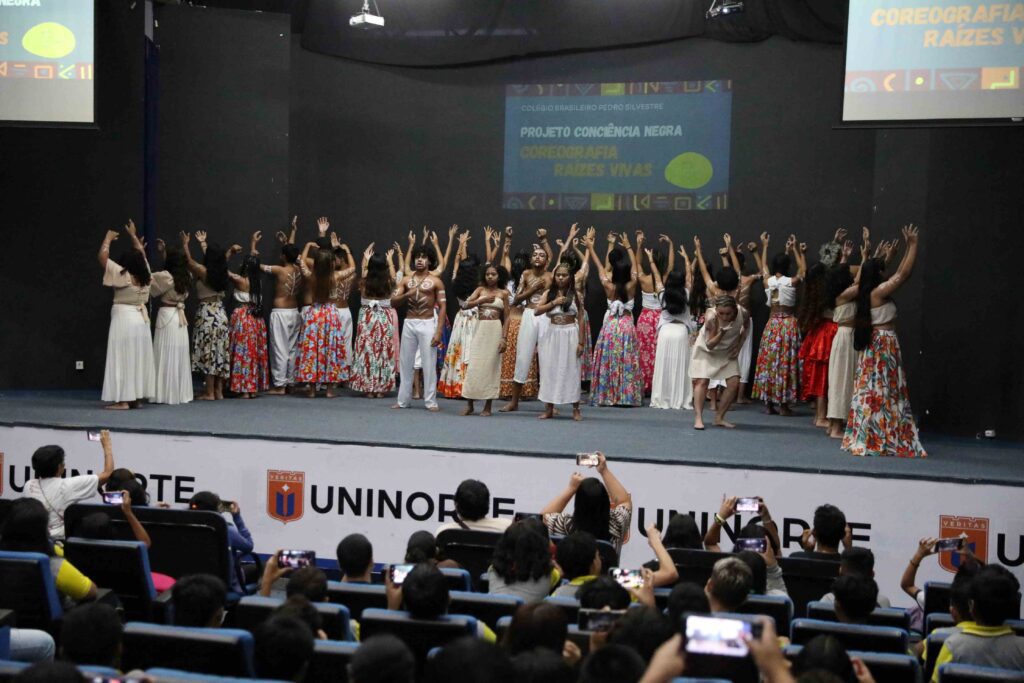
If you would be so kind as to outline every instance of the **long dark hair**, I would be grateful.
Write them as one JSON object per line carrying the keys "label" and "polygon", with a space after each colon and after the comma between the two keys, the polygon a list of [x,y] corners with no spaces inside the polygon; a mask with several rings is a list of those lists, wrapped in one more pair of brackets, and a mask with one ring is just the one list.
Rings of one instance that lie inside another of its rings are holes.
{"label": "long dark hair", "polygon": [[687,295],[685,287],[686,277],[682,271],[674,270],[668,273],[664,282],[663,303],[666,311],[670,314],[676,316],[680,315],[686,312],[687,308]]}
{"label": "long dark hair", "polygon": [[261,265],[259,257],[255,255],[249,255],[245,257],[241,270],[241,274],[247,278],[249,287],[249,302],[250,312],[256,317],[261,317],[263,312],[262,279]]}
{"label": "long dark hair", "polygon": [[187,266],[187,260],[182,249],[175,247],[169,247],[166,251],[164,269],[172,275],[174,282],[174,289],[179,295],[188,292],[192,282],[192,277]]}
{"label": "long dark hair", "polygon": [[797,317],[800,330],[805,335],[816,325],[821,318],[823,313],[831,304],[828,297],[826,282],[826,267],[820,263],[816,263],[808,269],[802,283],[802,293],[797,312]]}
{"label": "long dark hair", "polygon": [[693,281],[689,295],[688,306],[690,311],[693,316],[698,317],[708,308],[707,293],[707,288],[706,283],[699,271],[698,265],[695,260],[692,265],[693,273]]}
{"label": "long dark hair", "polygon": [[509,583],[534,580],[550,574],[552,566],[548,540],[528,525],[521,523],[514,523],[504,532],[495,547],[492,564],[495,573]]}
{"label": "long dark hair", "polygon": [[631,281],[632,266],[627,254],[623,249],[615,247],[609,255],[609,263],[611,267],[611,281],[615,286],[616,296],[619,300],[624,302],[628,301],[627,284]]}
{"label": "long dark hair", "polygon": [[849,267],[844,264],[839,264],[829,269],[826,275],[826,285],[828,301],[830,305],[836,305],[838,297],[853,284],[854,279]]}
{"label": "long dark hair", "polygon": [[[568,270],[569,280],[566,297],[566,301],[561,306],[561,310],[567,313],[576,302],[576,292],[572,269],[568,264],[560,263],[555,269],[556,273],[559,268],[564,268]],[[547,292],[547,302],[552,302],[559,296],[559,290],[553,275],[550,287]]]}
{"label": "long dark hair", "polygon": [[506,288],[509,278],[509,273],[503,266],[496,262],[488,262],[479,267],[479,280],[478,285],[482,287],[487,287],[486,277],[487,271],[493,268],[497,274],[496,288],[501,289]]}
{"label": "long dark hair", "polygon": [[665,548],[678,548],[703,549],[703,537],[693,516],[686,514],[676,513],[670,518],[662,539]]}
{"label": "long dark hair", "polygon": [[24,497],[14,500],[10,506],[0,533],[0,550],[19,552],[34,552],[52,556],[54,552],[48,534],[48,522],[49,516],[45,506],[37,499]]}
{"label": "long dark hair", "polygon": [[390,275],[387,259],[384,255],[375,253],[368,259],[366,275],[363,279],[363,290],[367,298],[380,298],[389,296],[394,286],[394,282]]}
{"label": "long dark hair", "polygon": [[317,303],[326,303],[330,300],[334,274],[335,258],[331,250],[327,249],[319,249],[314,259],[314,301]]}
{"label": "long dark hair", "polygon": [[208,243],[204,258],[204,265],[206,272],[205,282],[212,289],[218,292],[222,292],[227,289],[228,279],[228,270],[226,254],[217,243]]}
{"label": "long dark hair", "polygon": [[140,285],[144,287],[149,285],[151,281],[151,273],[144,253],[139,250],[133,249],[126,252],[118,262],[122,266],[123,272],[129,273]]}
{"label": "long dark hair", "polygon": [[714,277],[715,282],[719,289],[725,292],[731,292],[737,288],[740,282],[738,273],[731,266],[724,266],[717,271]]}
{"label": "long dark hair", "polygon": [[573,528],[577,531],[585,531],[593,535],[596,539],[610,540],[609,524],[610,514],[610,499],[606,489],[600,480],[592,477],[583,480],[575,495],[573,517]]}
{"label": "long dark hair", "polygon": [[459,269],[452,283],[453,292],[456,297],[463,300],[467,299],[477,287],[480,277],[480,262],[478,257],[474,254],[470,254],[459,263]]}
{"label": "long dark hair", "polygon": [[772,260],[771,265],[772,274],[780,274],[788,277],[791,271],[792,260],[788,254],[784,252],[780,252],[775,255]]}
{"label": "long dark hair", "polygon": [[885,263],[881,258],[871,258],[861,265],[858,289],[856,300],[857,304],[855,318],[854,341],[854,348],[859,351],[864,350],[870,343],[872,333],[871,310],[871,292],[883,282]]}
{"label": "long dark hair", "polygon": [[510,275],[510,279],[516,288],[518,288],[522,274],[530,267],[530,258],[533,251],[524,249],[515,254],[512,258],[511,263],[512,269]]}

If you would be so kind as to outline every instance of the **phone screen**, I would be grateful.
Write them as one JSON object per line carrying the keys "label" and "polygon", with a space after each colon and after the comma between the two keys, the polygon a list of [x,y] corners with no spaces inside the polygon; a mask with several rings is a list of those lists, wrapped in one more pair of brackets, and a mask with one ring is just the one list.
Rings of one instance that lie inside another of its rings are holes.
{"label": "phone screen", "polygon": [[748,550],[760,553],[766,552],[767,548],[767,539],[761,538],[737,538],[734,544],[734,551],[738,552],[741,551]]}
{"label": "phone screen", "polygon": [[594,453],[576,453],[576,462],[577,466],[596,467],[599,463],[599,457],[596,452]]}
{"label": "phone screen", "polygon": [[528,519],[535,519],[542,520],[543,516],[539,513],[519,512],[514,513],[513,522],[518,523]]}
{"label": "phone screen", "polygon": [[398,564],[390,566],[389,570],[391,582],[395,586],[400,586],[405,580],[408,575],[413,569],[416,566],[412,564]]}
{"label": "phone screen", "polygon": [[101,440],[101,435],[100,431],[96,430],[88,430],[87,433],[87,439],[90,441],[95,441],[97,442]]}
{"label": "phone screen", "polygon": [[737,512],[759,512],[760,502],[757,497],[742,497],[737,500],[736,509]]}
{"label": "phone screen", "polygon": [[123,492],[119,491],[113,492],[103,492],[102,495],[103,503],[111,505],[123,505],[124,496]]}
{"label": "phone screen", "polygon": [[753,626],[750,622],[734,619],[705,616],[690,615],[686,617],[685,630],[686,651],[690,653],[736,657],[746,657],[749,649],[743,637],[753,635]]}
{"label": "phone screen", "polygon": [[577,625],[580,631],[589,632],[605,633],[610,631],[614,625],[626,612],[626,610],[608,610],[580,609],[578,613],[578,618]]}
{"label": "phone screen", "polygon": [[951,538],[941,539],[936,542],[935,549],[937,551],[950,551],[959,549],[964,541],[964,537]]}
{"label": "phone screen", "polygon": [[643,579],[641,570],[635,570],[620,568],[610,568],[610,576],[621,585],[626,588],[632,588],[637,589],[643,586]]}
{"label": "phone screen", "polygon": [[234,503],[233,501],[225,500],[222,499],[218,508],[218,512],[231,512],[231,508]]}
{"label": "phone screen", "polygon": [[315,565],[315,551],[311,550],[281,550],[278,556],[278,563],[279,567],[299,568]]}

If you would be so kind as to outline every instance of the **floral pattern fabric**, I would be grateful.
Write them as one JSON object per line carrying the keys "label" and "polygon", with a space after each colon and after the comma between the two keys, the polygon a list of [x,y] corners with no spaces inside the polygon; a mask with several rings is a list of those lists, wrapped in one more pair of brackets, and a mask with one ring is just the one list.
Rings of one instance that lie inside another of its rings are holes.
{"label": "floral pattern fabric", "polygon": [[799,359],[800,343],[799,329],[797,319],[789,313],[773,313],[770,318],[763,333],[757,359],[752,398],[769,403],[788,403],[795,402],[799,395],[800,363]]}
{"label": "floral pattern fabric", "polygon": [[591,388],[591,406],[641,406],[643,397],[642,376],[635,329],[631,315],[627,312],[621,316],[607,315],[594,349],[593,366],[593,376]]}
{"label": "floral pattern fabric", "polygon": [[200,302],[195,318],[192,361],[192,371],[223,378],[229,377],[231,372],[230,335],[228,319],[222,301]]}
{"label": "floral pattern fabric", "polygon": [[348,380],[350,372],[349,360],[346,356],[344,341],[343,321],[334,304],[314,304],[305,309],[295,369],[295,381],[301,383],[326,384],[336,384]]}
{"label": "floral pattern fabric", "polygon": [[370,393],[385,393],[394,390],[396,383],[396,358],[394,353],[397,334],[397,325],[392,319],[393,308],[374,305],[370,306],[362,305],[359,313],[358,332],[354,346],[354,362],[350,387],[356,391]]}
{"label": "floral pattern fabric", "polygon": [[[506,348],[502,355],[501,364],[501,380],[499,393],[502,398],[506,398],[512,396],[517,355],[517,343],[521,320],[521,317],[511,317],[507,328],[505,340]],[[520,398],[536,398],[539,388],[539,369],[537,357],[535,353],[530,366],[526,383],[522,387]]]}
{"label": "floral pattern fabric", "polygon": [[439,377],[437,390],[440,395],[447,398],[461,398],[463,385],[467,372],[473,337],[478,322],[477,309],[465,311],[461,310],[456,314]]}
{"label": "floral pattern fabric", "polygon": [[255,316],[248,305],[240,305],[232,312],[230,336],[231,355],[230,390],[237,393],[254,393],[267,390],[269,386],[268,377],[268,354],[266,321],[262,318]]}
{"label": "floral pattern fabric", "polygon": [[890,330],[873,330],[870,344],[860,357],[846,429],[841,448],[859,456],[892,456],[910,458],[928,456],[920,442],[917,427],[911,410],[908,388],[902,366],[900,348],[896,333]]}
{"label": "floral pattern fabric", "polygon": [[658,332],[658,322],[660,318],[660,310],[644,308],[637,319],[636,332],[642,377],[643,390],[645,394],[650,394],[653,380]]}

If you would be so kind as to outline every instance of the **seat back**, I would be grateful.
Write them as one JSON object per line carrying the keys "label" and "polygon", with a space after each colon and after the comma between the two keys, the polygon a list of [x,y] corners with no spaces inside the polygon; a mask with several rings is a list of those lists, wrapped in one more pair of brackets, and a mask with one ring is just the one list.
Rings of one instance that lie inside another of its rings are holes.
{"label": "seat back", "polygon": [[876,652],[905,653],[907,649],[908,637],[907,631],[889,627],[847,624],[809,619],[797,619],[792,622],[791,639],[793,644],[804,645],[817,635],[830,635],[840,640],[847,649]]}
{"label": "seat back", "polygon": [[495,629],[500,618],[512,615],[518,607],[524,603],[523,599],[515,596],[505,595],[493,595],[461,591],[452,591],[450,595],[449,609],[450,613],[469,615]]}
{"label": "seat back", "polygon": [[[145,672],[149,679],[163,683],[280,683],[280,681],[254,678],[242,679],[235,677],[226,677],[209,674],[197,673],[174,669],[159,667],[154,667]],[[111,678],[118,678],[116,675]]]}
{"label": "seat back", "polygon": [[607,574],[610,568],[619,566],[619,553],[614,544],[609,541],[599,539],[597,542],[598,553],[601,559],[602,565],[601,574]]}
{"label": "seat back", "polygon": [[418,669],[422,671],[428,652],[435,647],[441,647],[450,642],[464,636],[475,636],[477,632],[477,622],[473,617],[462,615],[448,615],[433,619],[415,619],[408,612],[382,609],[365,609],[360,620],[360,640],[364,642],[375,635],[389,633],[401,639],[411,649],[416,660]]}
{"label": "seat back", "polygon": [[678,582],[687,583],[692,583],[704,586],[710,577],[714,564],[720,559],[732,556],[727,553],[681,548],[671,548],[666,550],[676,566],[679,577]]}
{"label": "seat back", "polygon": [[930,614],[936,612],[949,613],[952,583],[948,582],[943,582],[929,581],[924,584],[924,606],[923,610],[925,614]]}
{"label": "seat back", "polygon": [[940,666],[938,679],[939,683],[1019,683],[1024,682],[1024,671],[1003,669],[962,664],[951,663]]}
{"label": "seat back", "polygon": [[[245,596],[230,611],[228,625],[254,633],[256,628],[270,617],[274,610],[284,604],[285,599],[257,596]],[[351,629],[349,610],[345,606],[332,603],[311,603],[321,617],[323,629],[329,639],[340,641],[350,641],[354,639]]]}
{"label": "seat back", "polygon": [[750,594],[743,604],[739,607],[737,611],[744,614],[760,614],[773,618],[777,633],[784,634],[788,633],[793,615],[793,602],[786,596],[771,596]]}
{"label": "seat back", "polygon": [[152,581],[146,545],[138,541],[104,541],[70,537],[65,542],[65,557],[78,569],[95,583],[114,592],[123,604],[127,620],[151,620],[152,608],[156,595]]}
{"label": "seat back", "polygon": [[[152,507],[133,507],[133,512],[145,528],[152,542],[148,552],[151,569],[177,579],[189,574],[202,573],[215,575],[231,586],[231,565],[228,547],[227,521],[219,514],[207,511],[177,510]],[[68,507],[65,513],[65,526],[68,536],[75,536],[80,520],[87,515],[102,511],[109,516],[117,538],[121,540],[135,540],[133,535],[120,509],[114,506],[77,503]]]}
{"label": "seat back", "polygon": [[[850,657],[856,657],[864,661],[871,673],[875,683],[922,683],[922,671],[917,658],[907,654],[897,654],[857,651],[849,651]],[[785,648],[785,655],[790,661],[794,661],[804,647],[800,645],[791,645]]]}
{"label": "seat back", "polygon": [[354,654],[358,649],[360,643],[329,640],[325,641],[317,640],[314,646],[314,653],[306,675],[304,679],[305,683],[345,683],[349,680],[348,673],[348,666]]}
{"label": "seat back", "polygon": [[0,574],[3,578],[0,582],[0,605],[16,614],[18,626],[22,628],[33,628],[56,632],[57,624],[62,617],[62,608],[50,567],[50,558],[44,554],[0,551]]}
{"label": "seat back", "polygon": [[385,586],[381,585],[348,583],[328,581],[328,594],[330,603],[344,605],[348,610],[351,618],[359,620],[364,610],[370,608],[387,609],[387,599]]}
{"label": "seat back", "polygon": [[[880,626],[888,626],[905,630],[910,630],[910,615],[907,610],[900,608],[876,608],[868,617],[867,625]],[[807,618],[826,621],[838,621],[833,602],[811,601],[807,607]]]}
{"label": "seat back", "polygon": [[931,681],[934,671],[935,663],[945,641],[951,633],[932,633],[926,637],[925,644],[924,677],[926,681]]}
{"label": "seat back", "polygon": [[4,660],[0,660],[0,681],[11,681],[23,670],[31,666],[29,663],[23,662]]}
{"label": "seat back", "polygon": [[565,613],[569,624],[573,624],[577,623],[580,604],[577,598],[557,596],[544,597],[544,602],[561,608]]}
{"label": "seat back", "polygon": [[926,636],[936,629],[951,627],[955,625],[953,617],[947,612],[945,613],[930,613],[925,616],[925,628],[924,633]]}
{"label": "seat back", "polygon": [[806,614],[806,607],[809,602],[818,600],[830,591],[832,583],[838,575],[840,564],[837,557],[836,561],[783,557],[778,559],[778,563],[782,569],[787,591],[794,604],[794,615],[801,617]]}
{"label": "seat back", "polygon": [[449,591],[472,591],[472,586],[471,576],[468,571],[464,569],[448,568],[442,568],[440,571],[445,577]]}
{"label": "seat back", "polygon": [[123,639],[122,669],[127,670],[161,667],[226,676],[252,677],[253,637],[249,632],[237,629],[181,627],[137,622],[130,622],[125,625]]}
{"label": "seat back", "polygon": [[462,529],[449,529],[438,533],[436,540],[437,546],[442,556],[458,562],[462,568],[468,571],[471,577],[476,577],[486,572],[491,563],[495,547],[501,537],[502,533]]}

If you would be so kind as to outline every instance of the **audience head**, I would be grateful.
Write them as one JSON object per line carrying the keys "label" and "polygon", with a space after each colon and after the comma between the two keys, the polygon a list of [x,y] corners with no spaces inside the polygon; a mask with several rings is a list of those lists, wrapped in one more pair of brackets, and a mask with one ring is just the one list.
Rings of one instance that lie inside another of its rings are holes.
{"label": "audience head", "polygon": [[517,683],[576,683],[575,673],[570,665],[566,661],[561,654],[547,649],[538,648],[534,650],[523,652],[512,657],[512,667],[514,679]]}
{"label": "audience head", "polygon": [[870,578],[854,574],[845,574],[839,576],[832,585],[832,590],[835,600],[835,611],[839,622],[861,624],[866,623],[870,614],[877,607],[878,587],[874,580]]}
{"label": "audience head", "polygon": [[323,630],[323,619],[319,612],[310,600],[302,595],[296,594],[290,596],[272,612],[272,617],[290,617],[303,622],[310,630],[316,639],[326,639],[327,637]]}
{"label": "audience head", "polygon": [[373,550],[372,545],[367,537],[361,534],[350,534],[341,540],[338,545],[336,551],[337,562],[340,570],[346,580],[368,580],[368,575],[372,572],[373,560]]}
{"label": "audience head", "polygon": [[119,668],[122,643],[123,626],[119,615],[111,606],[100,603],[90,603],[76,607],[65,614],[61,625],[60,638],[61,659],[80,665],[92,665]]}
{"label": "audience head", "polygon": [[12,680],[18,683],[83,683],[86,679],[73,663],[59,662],[39,662],[19,672]]}
{"label": "audience head", "polygon": [[120,489],[128,493],[131,506],[135,507],[148,505],[149,499],[149,495],[146,490],[137,479],[133,478],[124,482]]}
{"label": "audience head", "polygon": [[436,542],[436,538],[430,532],[421,530],[413,533],[408,539],[406,551],[404,559],[405,563],[418,564],[424,562],[436,562],[438,553]]}
{"label": "audience head", "polygon": [[671,516],[666,530],[662,540],[665,548],[678,548],[703,550],[703,537],[693,516],[678,513]]}
{"label": "audience head", "polygon": [[36,478],[43,479],[61,476],[65,461],[65,453],[63,448],[57,445],[47,445],[39,448],[35,451],[32,457],[32,467]]}
{"label": "audience head", "polygon": [[751,569],[751,587],[750,592],[759,595],[764,595],[767,590],[767,566],[765,560],[758,552],[747,550],[736,553],[736,557],[746,564]]}
{"label": "audience head", "polygon": [[962,562],[951,583],[950,608],[950,613],[956,624],[971,619],[970,599],[970,585],[979,568],[978,564],[972,560],[968,562]]}
{"label": "audience head", "polygon": [[490,508],[490,493],[488,488],[482,481],[467,479],[460,483],[455,493],[455,505],[456,511],[461,519],[471,521],[479,520],[487,516]]}
{"label": "audience head", "polygon": [[112,470],[110,476],[103,486],[104,490],[110,492],[123,490],[122,487],[126,482],[134,480],[138,481],[135,477],[134,473],[128,468],[120,467]]}
{"label": "audience head", "polygon": [[687,583],[678,583],[670,592],[667,603],[667,607],[671,623],[677,626],[681,624],[682,617],[687,613],[707,614],[711,611],[707,595],[701,587],[695,584]]}
{"label": "audience head", "polygon": [[610,498],[601,480],[593,477],[583,479],[574,496],[573,527],[578,530],[592,534],[597,539],[609,540]]}
{"label": "audience head", "polygon": [[512,524],[502,535],[495,547],[492,565],[494,572],[507,583],[535,580],[550,575],[552,566],[548,540],[537,531],[535,526],[520,522]]}
{"label": "audience head", "polygon": [[645,662],[649,662],[655,651],[667,640],[679,632],[679,628],[666,616],[658,609],[647,607],[642,607],[628,610],[626,614],[615,626],[608,639],[609,644],[624,645],[631,648],[641,655]]}
{"label": "audience head", "polygon": [[846,649],[837,638],[827,635],[818,635],[805,644],[793,662],[792,669],[793,674],[801,677],[805,674],[822,671],[831,673],[845,683],[852,683],[856,680],[853,667]]}
{"label": "audience head", "polygon": [[561,655],[568,631],[567,617],[564,610],[552,604],[543,602],[534,602],[519,606],[514,613],[504,644],[511,655],[543,648]]}
{"label": "audience head", "polygon": [[447,581],[443,573],[436,567],[428,563],[423,563],[418,565],[409,573],[401,587],[405,606],[412,617],[422,619],[433,619],[443,615],[447,612],[450,599]]}
{"label": "audience head", "polygon": [[314,638],[313,633],[305,622],[296,617],[275,615],[260,624],[254,631],[254,665],[256,676],[261,678],[291,681],[302,681],[314,651]]}
{"label": "audience head", "polygon": [[712,611],[719,612],[723,611],[730,612],[735,611],[747,598],[750,592],[753,578],[750,567],[741,560],[735,557],[729,557],[718,560],[714,565],[711,576],[708,580],[705,587]]}
{"label": "audience head", "polygon": [[818,545],[818,551],[837,551],[840,543],[845,534],[846,518],[843,512],[835,506],[830,504],[825,504],[816,508],[813,520],[813,533]]}
{"label": "audience head", "polygon": [[608,608],[614,610],[623,610],[629,607],[631,600],[629,592],[615,580],[608,576],[600,576],[580,586],[576,596],[582,608],[591,609],[601,609]]}
{"label": "audience head", "polygon": [[74,528],[74,534],[87,539],[96,540],[112,540],[115,538],[110,516],[104,512],[95,512],[84,516],[80,519]]}
{"label": "audience head", "polygon": [[869,578],[874,578],[874,567],[875,559],[872,551],[867,548],[856,546],[844,550],[841,554],[840,574],[854,574]]}
{"label": "audience head", "polygon": [[49,555],[53,554],[52,544],[49,538],[48,525],[49,515],[43,504],[36,499],[24,497],[12,501],[0,532],[0,550],[23,552],[34,552]]}
{"label": "audience head", "polygon": [[583,662],[580,671],[579,683],[635,683],[640,680],[646,670],[646,665],[642,657],[634,650],[626,646],[609,644],[589,654]]}
{"label": "audience head", "polygon": [[318,567],[308,566],[294,570],[290,575],[286,587],[286,596],[290,597],[299,595],[303,596],[311,602],[326,602],[328,598],[327,587],[328,583],[326,573]]}
{"label": "audience head", "polygon": [[207,574],[194,574],[179,578],[172,589],[173,624],[180,626],[203,627],[219,627],[223,619],[227,588],[220,578]]}
{"label": "audience head", "polygon": [[193,495],[189,501],[189,510],[202,511],[219,512],[221,508],[222,502],[220,498],[217,494],[210,491],[200,491]]}
{"label": "audience head", "polygon": [[1003,624],[1007,619],[1016,618],[1018,614],[1018,604],[1020,585],[1015,576],[1007,569],[1000,565],[987,565],[979,569],[970,583],[970,610],[973,620],[983,626],[997,626]]}
{"label": "audience head", "polygon": [[499,683],[512,683],[513,679],[511,663],[507,654],[495,645],[473,637],[464,637],[444,646],[441,650],[427,665],[428,674],[427,680],[436,683],[450,683],[454,681],[485,681]]}
{"label": "audience head", "polygon": [[410,649],[402,640],[390,634],[380,634],[363,641],[353,655],[349,667],[349,677],[352,683],[413,683],[415,676],[415,660]]}
{"label": "audience head", "polygon": [[598,575],[601,570],[601,562],[594,536],[584,531],[576,531],[563,539],[558,545],[556,552],[556,560],[565,579],[571,580],[583,576]]}

